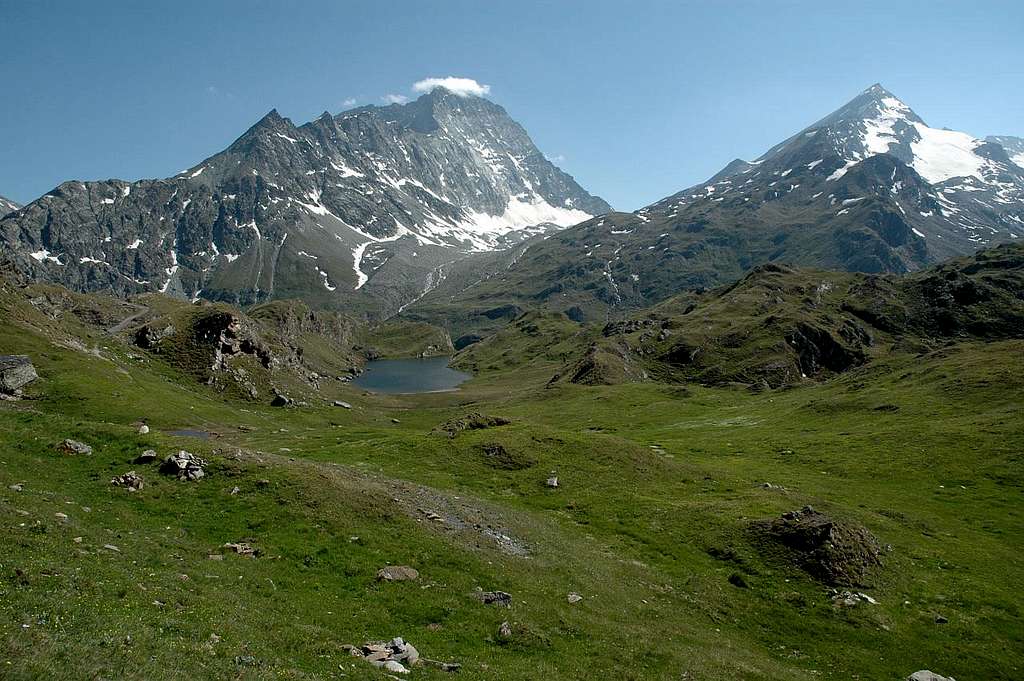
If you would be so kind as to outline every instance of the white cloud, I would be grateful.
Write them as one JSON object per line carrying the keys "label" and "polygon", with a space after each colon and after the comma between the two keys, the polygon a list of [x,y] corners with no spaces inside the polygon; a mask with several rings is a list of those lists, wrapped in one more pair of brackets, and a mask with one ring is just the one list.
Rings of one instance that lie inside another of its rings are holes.
{"label": "white cloud", "polygon": [[353,97],[345,98],[341,103],[341,105],[346,108],[355,106],[357,103],[357,99]]}
{"label": "white cloud", "polygon": [[390,104],[403,104],[408,102],[408,97],[398,94],[388,94],[381,97],[384,102]]}
{"label": "white cloud", "polygon": [[470,95],[481,96],[489,94],[491,86],[484,84],[480,84],[475,79],[449,76],[441,78],[432,77],[421,80],[415,83],[412,88],[414,92],[421,93],[429,92],[438,87],[442,87],[459,96],[465,97]]}
{"label": "white cloud", "polygon": [[553,163],[563,163],[566,159],[565,155],[560,154],[554,155],[545,155],[545,158],[549,161]]}
{"label": "white cloud", "polygon": [[223,90],[216,85],[210,84],[205,87],[206,93],[212,97],[223,97],[230,100],[234,100],[234,94],[228,91]]}

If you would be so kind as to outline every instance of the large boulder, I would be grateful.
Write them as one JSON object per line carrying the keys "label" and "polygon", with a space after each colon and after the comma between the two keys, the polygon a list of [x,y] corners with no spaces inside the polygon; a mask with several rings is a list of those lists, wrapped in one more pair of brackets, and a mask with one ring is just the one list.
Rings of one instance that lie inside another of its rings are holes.
{"label": "large boulder", "polygon": [[92,455],[92,447],[82,442],[71,439],[66,439],[59,443],[57,449],[65,454],[76,455]]}
{"label": "large boulder", "polygon": [[19,393],[22,387],[38,378],[36,371],[28,356],[20,355],[0,355],[0,393],[15,395]]}
{"label": "large boulder", "polygon": [[931,670],[920,670],[908,676],[906,681],[955,681],[955,679],[951,677],[945,677],[930,671]]}
{"label": "large boulder", "polygon": [[407,566],[386,566],[377,572],[377,581],[413,581],[418,579],[419,575],[418,571],[411,567]]}

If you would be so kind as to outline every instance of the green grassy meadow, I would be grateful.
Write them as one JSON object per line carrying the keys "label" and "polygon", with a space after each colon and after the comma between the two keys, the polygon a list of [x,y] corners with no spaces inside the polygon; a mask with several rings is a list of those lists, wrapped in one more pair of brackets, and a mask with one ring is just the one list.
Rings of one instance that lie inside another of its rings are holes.
{"label": "green grassy meadow", "polygon": [[[543,351],[512,359],[492,349],[485,369],[457,392],[403,396],[367,394],[354,385],[332,385],[302,407],[274,408],[200,385],[181,367],[82,325],[70,329],[82,347],[62,342],[54,328],[18,321],[0,331],[0,353],[30,354],[41,376],[21,402],[0,402],[0,677],[108,679],[376,679],[386,674],[349,655],[342,646],[401,635],[429,659],[461,663],[461,679],[900,679],[924,667],[963,680],[1021,678],[1024,647],[1023,598],[1024,341],[964,342],[915,355],[894,349],[827,382],[767,391],[644,382],[610,386],[546,385],[558,365],[560,335]],[[749,523],[808,505],[868,527],[886,547],[883,567],[865,590],[877,603],[838,608],[829,589],[750,534]],[[150,447],[162,456],[184,448],[208,459],[207,478],[181,483],[131,459]],[[473,411],[509,418],[511,424],[447,436],[434,430],[444,421]],[[414,566],[421,574],[415,582],[377,583],[375,573],[386,564]],[[130,469],[144,475],[146,487],[135,494],[109,484],[111,478]],[[484,605],[472,596],[476,588],[511,592],[511,609]],[[55,445],[69,436],[92,445],[91,457],[60,454]],[[250,542],[261,554],[250,559],[222,549],[225,542]],[[447,679],[443,671],[416,666],[409,678]],[[210,439],[173,436],[179,428],[209,432]],[[498,626],[508,620],[512,639],[498,639]],[[349,401],[351,410],[328,406],[333,398]]]}

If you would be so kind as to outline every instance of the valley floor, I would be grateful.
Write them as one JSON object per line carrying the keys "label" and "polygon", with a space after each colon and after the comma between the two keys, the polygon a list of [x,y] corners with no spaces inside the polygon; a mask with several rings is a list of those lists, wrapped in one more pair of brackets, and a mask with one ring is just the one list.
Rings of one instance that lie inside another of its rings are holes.
{"label": "valley floor", "polygon": [[[142,361],[116,338],[98,341],[95,353],[66,349],[12,326],[0,336],[0,353],[30,354],[41,375],[25,400],[0,404],[0,678],[275,679],[387,678],[342,646],[401,636],[430,659],[461,663],[461,679],[901,679],[921,668],[959,679],[1017,679],[1023,675],[1024,444],[1024,342],[965,343],[919,356],[893,354],[824,384],[772,391],[643,384],[547,387],[548,367],[477,377],[457,393],[378,397],[347,386],[338,393],[353,409],[325,406],[276,408],[225,399],[152,360]],[[765,553],[749,531],[750,523],[808,505],[867,526],[886,547],[883,567],[865,593],[877,602],[839,608],[831,590],[776,554]],[[148,448],[163,456],[184,448],[209,460],[203,480],[182,483],[132,459]],[[445,435],[435,427],[472,411],[509,418],[511,424]],[[418,581],[377,582],[377,570],[389,564],[415,567]],[[109,482],[130,469],[143,475],[146,487],[134,494]],[[68,456],[55,449],[65,437],[92,445],[92,456]],[[480,603],[476,589],[511,593],[509,609]],[[246,542],[260,551],[254,559],[222,548],[229,542]],[[409,678],[447,679],[445,671],[416,666]],[[169,434],[181,428],[211,433],[209,440]],[[512,636],[498,636],[506,620]]]}

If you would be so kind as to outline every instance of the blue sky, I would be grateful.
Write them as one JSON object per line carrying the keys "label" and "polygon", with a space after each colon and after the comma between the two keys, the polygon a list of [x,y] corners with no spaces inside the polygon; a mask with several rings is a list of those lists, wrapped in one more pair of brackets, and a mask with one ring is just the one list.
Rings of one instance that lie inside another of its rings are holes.
{"label": "blue sky", "polygon": [[167,177],[224,148],[272,107],[299,124],[326,110],[335,113],[352,103],[379,103],[388,95],[412,96],[411,84],[426,77],[464,76],[491,86],[491,96],[530,132],[538,147],[585,186],[621,209],[632,210],[707,178],[735,157],[752,158],[879,80],[933,126],[960,129],[976,135],[1024,133],[1024,2],[973,1],[741,2],[548,1],[312,2],[64,2],[0,0],[0,193],[26,203],[67,179]]}

